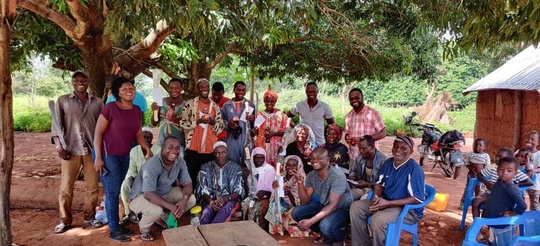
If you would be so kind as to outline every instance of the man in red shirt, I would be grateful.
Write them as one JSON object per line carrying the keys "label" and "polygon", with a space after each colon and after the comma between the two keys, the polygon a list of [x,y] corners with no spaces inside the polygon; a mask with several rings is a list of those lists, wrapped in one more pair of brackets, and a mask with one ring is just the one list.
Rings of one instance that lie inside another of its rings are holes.
{"label": "man in red shirt", "polygon": [[[214,82],[212,85],[212,99],[217,105],[218,103],[219,108],[222,108],[225,103],[226,102],[231,99],[224,97],[224,85],[220,82]],[[226,131],[222,131],[219,135],[218,133],[218,139],[221,140],[225,141],[227,137],[227,133]]]}

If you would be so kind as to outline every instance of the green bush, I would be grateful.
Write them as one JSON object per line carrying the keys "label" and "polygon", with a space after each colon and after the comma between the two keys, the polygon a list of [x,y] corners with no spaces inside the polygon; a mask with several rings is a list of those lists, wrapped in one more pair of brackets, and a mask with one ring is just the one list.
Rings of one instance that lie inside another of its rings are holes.
{"label": "green bush", "polygon": [[49,111],[41,110],[43,111],[32,111],[14,112],[14,131],[37,132],[49,132],[51,129],[51,115]]}

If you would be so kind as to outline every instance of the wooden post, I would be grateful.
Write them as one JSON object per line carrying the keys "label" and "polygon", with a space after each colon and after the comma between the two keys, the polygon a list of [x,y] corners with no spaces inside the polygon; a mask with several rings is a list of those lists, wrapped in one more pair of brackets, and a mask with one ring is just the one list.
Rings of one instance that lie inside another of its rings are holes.
{"label": "wooden post", "polygon": [[[254,102],[254,94],[255,78],[254,67],[253,64],[250,68],[250,95],[249,100],[253,102]],[[258,110],[257,108],[256,110]]]}
{"label": "wooden post", "polygon": [[0,126],[0,246],[7,246],[11,245],[12,240],[10,214],[10,196],[11,180],[14,156],[13,114],[13,105],[12,85],[9,61],[10,55],[10,41],[12,25],[16,15],[17,0],[0,0],[0,93]]}
{"label": "wooden post", "polygon": [[522,145],[520,145],[522,137],[521,130],[522,132],[522,114],[523,100],[522,95],[523,97],[523,92],[521,91],[515,90],[513,94],[514,108],[514,134],[513,149],[518,149]]}

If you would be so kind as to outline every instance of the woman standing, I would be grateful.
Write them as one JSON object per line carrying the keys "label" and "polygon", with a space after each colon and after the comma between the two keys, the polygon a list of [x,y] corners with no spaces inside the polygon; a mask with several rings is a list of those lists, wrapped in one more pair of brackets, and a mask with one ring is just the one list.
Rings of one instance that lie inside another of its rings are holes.
{"label": "woman standing", "polygon": [[186,79],[172,78],[168,84],[170,97],[163,98],[163,106],[159,107],[156,101],[151,104],[152,111],[159,110],[159,117],[157,121],[155,121],[153,116],[151,122],[154,127],[159,123],[159,135],[157,145],[161,146],[165,138],[169,136],[174,136],[180,140],[181,150],[180,154],[183,159],[185,148],[185,136],[183,130],[180,126],[181,114],[184,108],[185,103],[181,95],[183,89],[183,85]]}
{"label": "woman standing", "polygon": [[123,242],[132,240],[127,234],[132,232],[128,229],[119,227],[118,204],[121,184],[126,175],[129,165],[129,155],[133,142],[137,141],[146,152],[148,158],[153,155],[150,148],[144,139],[141,128],[142,117],[142,113],[139,107],[133,104],[136,90],[133,81],[126,78],[119,77],[112,82],[111,87],[112,93],[117,99],[114,103],[106,104],[103,108],[97,122],[94,139],[95,169],[99,174],[105,190],[105,201],[107,212],[107,217],[109,224],[110,239]]}
{"label": "woman standing", "polygon": [[275,168],[280,150],[280,146],[282,149],[282,139],[287,127],[288,116],[282,111],[274,107],[278,98],[278,94],[268,89],[263,96],[265,106],[265,110],[258,112],[258,115],[264,117],[265,122],[257,128],[253,130],[253,135],[256,136],[255,147],[260,147],[266,150],[266,162]]}

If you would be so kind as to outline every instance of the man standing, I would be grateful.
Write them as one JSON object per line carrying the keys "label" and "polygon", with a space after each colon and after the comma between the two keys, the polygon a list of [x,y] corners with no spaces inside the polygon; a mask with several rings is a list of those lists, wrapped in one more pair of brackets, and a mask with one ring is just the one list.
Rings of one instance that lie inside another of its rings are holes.
{"label": "man standing", "polygon": [[[350,160],[355,160],[359,154],[359,150],[355,145],[358,143],[361,136],[368,135],[372,136],[375,141],[379,140],[386,137],[386,128],[379,113],[372,108],[364,104],[362,91],[357,88],[353,88],[349,93],[349,100],[352,107],[351,111],[348,112],[345,118],[345,140],[349,145]],[[377,142],[375,142],[375,148],[379,148]]]}
{"label": "man standing", "polygon": [[[217,81],[212,84],[212,99],[221,109],[225,103],[230,100],[230,99],[224,96],[224,86],[221,82]],[[227,137],[227,131],[222,131],[222,132],[218,134],[218,139],[221,140],[225,140]]]}
{"label": "man standing", "polygon": [[[228,149],[228,156],[229,160],[242,166],[245,166],[245,144],[253,142],[250,135],[246,132],[249,124],[249,129],[253,127],[255,105],[244,97],[246,93],[246,84],[242,81],[237,81],[234,85],[234,91],[235,97],[225,103],[221,110],[221,114],[224,121],[225,129],[227,133],[226,141]],[[249,109],[245,107],[247,103]]]}
{"label": "man standing", "polygon": [[[393,223],[401,212],[404,205],[409,204],[415,204],[423,202],[425,198],[425,183],[424,172],[418,163],[410,157],[413,151],[413,142],[409,137],[402,135],[397,135],[394,141],[392,149],[392,158],[387,159],[381,168],[379,175],[381,177],[377,184],[373,187],[374,195],[371,200],[362,200],[354,202],[350,209],[352,244],[355,246],[366,245],[372,245],[377,246],[385,244],[387,228],[389,223]],[[423,208],[410,210],[404,219],[404,223],[409,224],[417,223],[423,216]],[[370,215],[371,217],[371,231],[372,239],[369,232],[367,222]]]}
{"label": "man standing", "polygon": [[368,193],[375,185],[379,178],[379,171],[382,165],[388,158],[384,153],[375,148],[375,142],[372,136],[366,135],[361,137],[357,145],[360,152],[359,156],[357,157],[349,174],[349,179],[358,182],[355,184],[350,184],[355,188],[351,189],[354,200],[358,200],[364,195]]}
{"label": "man standing", "polygon": [[186,102],[182,115],[180,124],[186,133],[186,149],[185,160],[188,166],[189,173],[192,180],[196,181],[201,165],[214,159],[212,146],[218,141],[217,135],[223,130],[224,126],[219,107],[214,101],[210,100],[209,95],[210,85],[208,79],[202,78],[197,81],[198,96]]}
{"label": "man standing", "polygon": [[88,76],[85,72],[77,71],[72,75],[73,92],[59,97],[55,105],[55,113],[59,127],[52,127],[52,141],[56,146],[58,156],[62,159],[61,164],[61,180],[59,200],[60,217],[61,223],[54,227],[54,233],[62,233],[70,229],[73,219],[71,207],[72,205],[74,185],[81,167],[81,165],[84,173],[86,189],[84,212],[84,223],[96,228],[103,226],[101,222],[95,220],[95,210],[98,198],[98,177],[94,167],[90,152],[91,151],[96,123],[103,107],[102,101],[98,98],[92,95],[87,92],[88,84]]}
{"label": "man standing", "polygon": [[333,115],[329,105],[317,99],[318,93],[318,88],[316,82],[309,82],[306,86],[305,90],[307,98],[305,101],[298,102],[287,114],[288,117],[292,117],[297,114],[301,115],[300,116],[300,124],[306,124],[310,126],[314,132],[316,141],[315,146],[319,146],[325,143],[324,132],[324,121],[326,120],[327,124],[329,125],[334,123]]}
{"label": "man standing", "polygon": [[[313,243],[320,244],[325,244],[329,243],[341,245],[345,239],[345,227],[349,221],[349,214],[348,210],[353,200],[350,189],[342,172],[335,168],[330,168],[327,149],[320,147],[311,152],[311,162],[315,171],[310,172],[306,179],[305,186],[302,176],[298,175],[296,177],[298,185],[298,194],[300,199],[301,205],[294,208],[292,212],[292,216],[295,221],[299,221],[297,226],[304,231],[309,230],[311,226],[318,222],[320,230],[322,234],[321,238],[315,239]],[[320,201],[312,200],[313,194],[316,194]]]}
{"label": "man standing", "polygon": [[178,219],[186,212],[195,205],[196,199],[192,193],[193,189],[192,182],[189,176],[187,167],[183,159],[179,158],[180,150],[180,142],[175,136],[169,136],[165,138],[160,155],[156,155],[149,159],[142,167],[134,182],[130,197],[132,199],[129,207],[135,214],[142,213],[142,217],[139,223],[142,241],[150,241],[154,240],[150,232],[151,227],[153,223],[161,219],[166,220],[163,210],[168,210]]}
{"label": "man standing", "polygon": [[229,219],[236,209],[237,202],[242,200],[246,192],[243,185],[242,169],[239,165],[228,160],[227,147],[226,142],[219,141],[214,144],[214,149],[215,161],[211,161],[203,165],[198,176],[198,182],[196,194],[202,205],[203,209],[200,222],[201,224],[218,223],[223,223]]}

